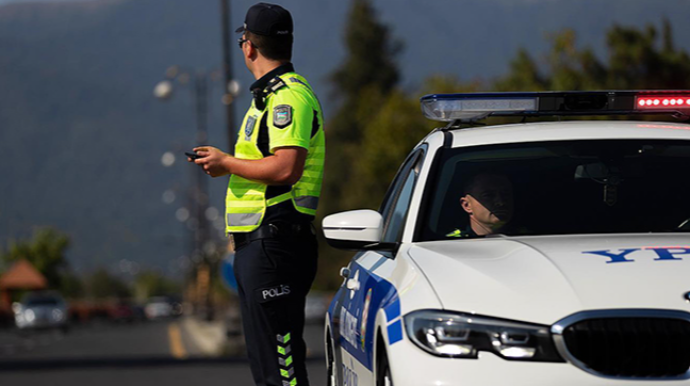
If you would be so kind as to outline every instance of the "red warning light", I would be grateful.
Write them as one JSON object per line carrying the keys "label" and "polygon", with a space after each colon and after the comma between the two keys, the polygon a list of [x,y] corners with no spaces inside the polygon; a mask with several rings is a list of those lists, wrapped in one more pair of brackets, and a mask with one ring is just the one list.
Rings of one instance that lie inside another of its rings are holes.
{"label": "red warning light", "polygon": [[637,104],[637,109],[666,109],[670,107],[680,107],[684,109],[690,109],[690,99],[686,96],[638,96],[636,106]]}

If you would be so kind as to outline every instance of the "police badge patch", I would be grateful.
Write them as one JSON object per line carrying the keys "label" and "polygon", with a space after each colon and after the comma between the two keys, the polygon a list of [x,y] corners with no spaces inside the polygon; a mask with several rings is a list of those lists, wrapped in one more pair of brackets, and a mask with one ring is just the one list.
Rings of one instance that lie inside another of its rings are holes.
{"label": "police badge patch", "polygon": [[246,142],[251,140],[251,136],[254,130],[254,127],[257,119],[256,116],[249,116],[247,119],[244,131],[245,133],[245,138]]}
{"label": "police badge patch", "polygon": [[289,126],[292,122],[292,109],[290,105],[279,105],[273,108],[273,122],[274,126],[281,129]]}

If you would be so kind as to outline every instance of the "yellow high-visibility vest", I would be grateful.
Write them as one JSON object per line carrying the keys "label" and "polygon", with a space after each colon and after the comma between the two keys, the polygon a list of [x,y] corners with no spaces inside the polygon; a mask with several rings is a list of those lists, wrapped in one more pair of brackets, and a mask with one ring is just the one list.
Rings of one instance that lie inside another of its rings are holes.
{"label": "yellow high-visibility vest", "polygon": [[260,123],[264,118],[268,127],[269,150],[272,154],[275,148],[290,146],[298,146],[308,149],[307,156],[302,176],[299,181],[292,186],[290,191],[266,200],[267,185],[235,175],[230,176],[226,197],[226,233],[236,233],[251,232],[260,226],[268,207],[290,200],[298,212],[309,215],[315,215],[321,191],[325,156],[325,135],[323,129],[323,118],[320,104],[306,80],[294,72],[287,72],[273,79],[267,86],[264,109],[258,109],[254,100],[245,116],[237,137],[235,156],[240,159],[256,160],[265,158],[258,145]]}

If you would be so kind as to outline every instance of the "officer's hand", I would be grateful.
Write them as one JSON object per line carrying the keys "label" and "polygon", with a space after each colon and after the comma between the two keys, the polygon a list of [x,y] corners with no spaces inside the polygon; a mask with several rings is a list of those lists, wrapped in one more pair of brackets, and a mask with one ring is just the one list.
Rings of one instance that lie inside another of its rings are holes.
{"label": "officer's hand", "polygon": [[230,173],[226,165],[226,161],[231,156],[214,147],[208,146],[203,146],[201,147],[197,147],[193,149],[200,157],[193,162],[201,166],[207,174],[213,177],[217,177],[226,175]]}

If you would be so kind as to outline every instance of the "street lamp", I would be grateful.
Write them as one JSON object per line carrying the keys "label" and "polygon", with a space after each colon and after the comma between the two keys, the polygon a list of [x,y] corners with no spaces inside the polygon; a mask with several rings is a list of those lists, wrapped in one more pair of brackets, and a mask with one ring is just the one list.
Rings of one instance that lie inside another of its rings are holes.
{"label": "street lamp", "polygon": [[[156,85],[152,93],[160,100],[168,100],[172,98],[176,89],[175,82],[185,87],[192,81],[191,88],[191,98],[195,107],[196,129],[196,146],[205,145],[207,141],[208,99],[208,83],[217,79],[219,72],[194,71],[183,69],[179,66],[171,66],[166,71],[166,78]],[[193,167],[193,187],[190,191],[190,201],[189,210],[182,211],[178,210],[176,215],[180,221],[186,222],[192,234],[192,248],[191,255],[192,261],[203,262],[210,268],[212,263],[209,252],[209,245],[213,242],[210,236],[210,227],[206,215],[209,208],[208,179],[202,169]],[[213,312],[210,288],[206,294],[206,319],[213,319]],[[172,165],[175,160],[174,154],[164,154],[161,161],[165,165]]]}
{"label": "street lamp", "polygon": [[[207,140],[207,128],[208,108],[207,99],[209,78],[214,78],[215,74],[202,71],[194,71],[183,69],[179,66],[171,66],[166,71],[166,78],[157,84],[154,89],[154,95],[160,100],[168,100],[173,97],[175,89],[174,82],[186,86],[192,79],[191,98],[195,106],[196,128],[196,146],[204,145]],[[192,257],[202,254],[202,247],[209,238],[207,223],[204,216],[205,211],[208,205],[208,186],[206,177],[200,168],[196,168],[193,173],[195,187],[191,192],[191,203],[190,208],[193,212],[193,216],[197,225],[194,234]],[[162,161],[163,165],[174,163],[174,154],[164,154]]]}

